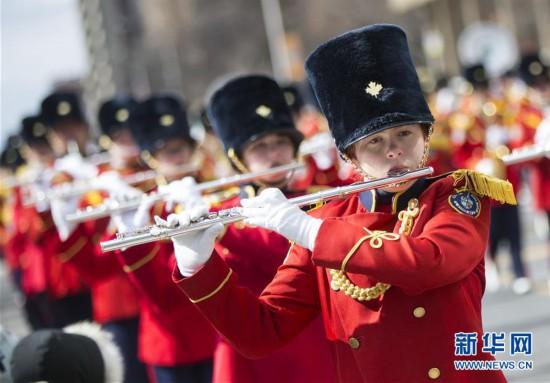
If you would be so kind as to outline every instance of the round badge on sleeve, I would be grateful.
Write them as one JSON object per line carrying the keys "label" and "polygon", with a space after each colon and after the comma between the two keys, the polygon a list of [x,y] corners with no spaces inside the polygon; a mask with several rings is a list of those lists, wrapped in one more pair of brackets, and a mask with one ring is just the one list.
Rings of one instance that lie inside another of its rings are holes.
{"label": "round badge on sleeve", "polygon": [[452,208],[458,212],[462,214],[470,216],[476,219],[479,215],[481,210],[481,203],[478,197],[474,194],[468,191],[461,191],[449,196],[449,203]]}

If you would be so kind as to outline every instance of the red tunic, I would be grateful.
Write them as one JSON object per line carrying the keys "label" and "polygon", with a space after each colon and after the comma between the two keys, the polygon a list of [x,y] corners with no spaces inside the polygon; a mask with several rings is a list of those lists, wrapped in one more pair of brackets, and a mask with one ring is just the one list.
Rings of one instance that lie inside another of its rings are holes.
{"label": "red tunic", "polygon": [[[141,309],[140,326],[138,340],[138,351],[140,360],[149,365],[172,367],[203,361],[212,358],[214,351],[217,336],[215,330],[194,306],[178,290],[169,279],[170,273],[175,264],[171,242],[159,242],[131,248],[123,252],[117,251],[116,256],[140,295]],[[152,210],[153,215],[166,215],[163,203],[157,203]],[[104,254],[109,257],[115,254]]]}
{"label": "red tunic", "polygon": [[[101,324],[112,321],[135,318],[139,315],[140,308],[137,291],[124,272],[119,262],[113,254],[102,254],[98,245],[99,239],[110,237],[110,233],[107,233],[110,218],[103,219],[90,221],[79,224],[66,242],[60,244],[57,254],[64,254],[61,259],[74,267],[91,286],[92,304],[94,320]],[[137,166],[130,166],[126,168],[114,170],[122,176],[128,176],[147,169]],[[147,192],[155,183],[149,180],[135,186]],[[100,173],[113,170],[110,166],[105,165],[100,168]]]}
{"label": "red tunic", "polygon": [[[398,234],[400,225],[396,212],[367,212],[356,195],[330,202],[312,214],[324,219],[317,237],[313,253],[295,245],[273,279],[259,298],[248,290],[238,286],[238,278],[216,252],[202,269],[189,278],[182,278],[175,268],[172,278],[223,335],[242,353],[250,357],[260,357],[280,347],[298,334],[321,313],[329,339],[333,340],[333,348],[340,382],[426,382],[435,378],[445,382],[505,382],[501,371],[456,371],[453,361],[458,359],[493,360],[492,356],[481,352],[482,342],[478,342],[477,356],[460,357],[454,356],[454,335],[458,332],[475,332],[481,338],[481,299],[484,289],[484,258],[489,226],[489,200],[470,194],[475,201],[468,209],[480,209],[478,217],[470,216],[450,205],[455,195],[454,179],[448,176],[434,182],[419,194],[419,214],[414,220],[410,235]],[[343,293],[332,289],[329,269],[340,269],[347,254],[352,254],[345,269],[348,278],[359,287],[370,287],[380,281],[393,286],[379,297],[369,301],[358,301]],[[365,229],[385,231],[374,235]],[[393,197],[399,205],[400,196]]]}
{"label": "red tunic", "polygon": [[[309,325],[305,331],[281,349],[260,359],[253,360],[243,357],[223,337],[218,343],[214,357],[214,383],[269,382],[277,383],[282,382],[335,382],[336,374],[329,343],[324,334],[320,318]],[[274,232],[262,228],[246,226],[240,222],[228,226],[222,238],[216,245],[216,250],[233,270],[240,276],[239,285],[249,288],[255,296],[259,296],[261,292],[273,278],[278,268],[282,264],[290,245],[287,239]],[[221,205],[222,209],[240,205],[240,196],[226,201]]]}

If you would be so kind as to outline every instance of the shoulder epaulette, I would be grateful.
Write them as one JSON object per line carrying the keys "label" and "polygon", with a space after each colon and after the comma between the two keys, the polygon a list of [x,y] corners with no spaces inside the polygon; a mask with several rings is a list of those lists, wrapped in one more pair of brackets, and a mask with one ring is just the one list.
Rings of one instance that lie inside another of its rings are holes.
{"label": "shoulder epaulette", "polygon": [[464,185],[458,189],[463,190],[468,190],[475,193],[480,196],[485,196],[500,202],[515,205],[517,204],[512,184],[508,181],[492,177],[472,170],[462,169],[450,173],[454,180],[454,186],[458,185],[462,181],[464,181]]}

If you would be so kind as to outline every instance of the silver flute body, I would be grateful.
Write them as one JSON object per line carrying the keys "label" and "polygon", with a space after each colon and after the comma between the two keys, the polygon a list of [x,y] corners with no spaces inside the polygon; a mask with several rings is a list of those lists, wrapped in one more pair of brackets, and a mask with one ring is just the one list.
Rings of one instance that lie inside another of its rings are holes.
{"label": "silver flute body", "polygon": [[[30,206],[43,201],[49,201],[55,199],[67,199],[80,196],[94,189],[91,179],[86,179],[84,180],[77,180],[54,186],[45,191],[39,190],[33,192],[32,197],[24,201],[24,206]],[[155,179],[159,174],[153,170],[148,170],[121,177],[123,181],[129,185],[139,184],[139,183]]]}
{"label": "silver flute body", "polygon": [[[166,239],[179,235],[196,231],[203,230],[217,223],[228,224],[242,220],[245,218],[241,213],[242,208],[238,207],[224,210],[201,217],[187,226],[174,228],[170,227],[155,225],[147,226],[131,232],[123,233],[118,233],[116,239],[100,242],[101,250],[105,252],[117,250]],[[355,193],[371,190],[420,178],[427,176],[433,173],[433,167],[424,167],[404,174],[338,187],[302,196],[289,199],[289,202],[298,206],[310,205],[318,202],[344,196]]]}
{"label": "silver flute body", "polygon": [[505,165],[511,165],[526,162],[528,161],[550,156],[550,144],[545,146],[541,145],[534,145],[519,149],[515,150],[511,153],[502,157],[502,161],[503,161]]}
{"label": "silver flute body", "polygon": [[[139,196],[123,201],[110,200],[98,206],[86,208],[67,215],[66,217],[67,221],[76,223],[103,218],[115,214],[137,209],[144,198],[148,198],[152,201],[160,201],[168,196],[162,193],[150,193],[152,194]],[[299,170],[305,167],[304,163],[294,162],[289,164],[275,167],[259,172],[240,174],[198,184],[197,187],[198,191],[205,192],[248,182],[264,176]]]}

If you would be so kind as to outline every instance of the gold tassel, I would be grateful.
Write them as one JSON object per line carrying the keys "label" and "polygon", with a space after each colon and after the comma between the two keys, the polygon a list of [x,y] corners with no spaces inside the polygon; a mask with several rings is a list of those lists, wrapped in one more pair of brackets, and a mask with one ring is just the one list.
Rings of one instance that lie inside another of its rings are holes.
{"label": "gold tassel", "polygon": [[498,179],[475,171],[465,169],[461,169],[452,173],[454,180],[454,185],[457,185],[460,181],[464,180],[464,187],[460,188],[460,190],[469,190],[481,196],[486,196],[502,203],[506,203],[512,205],[517,205],[517,202],[514,193],[512,184],[508,181]]}

